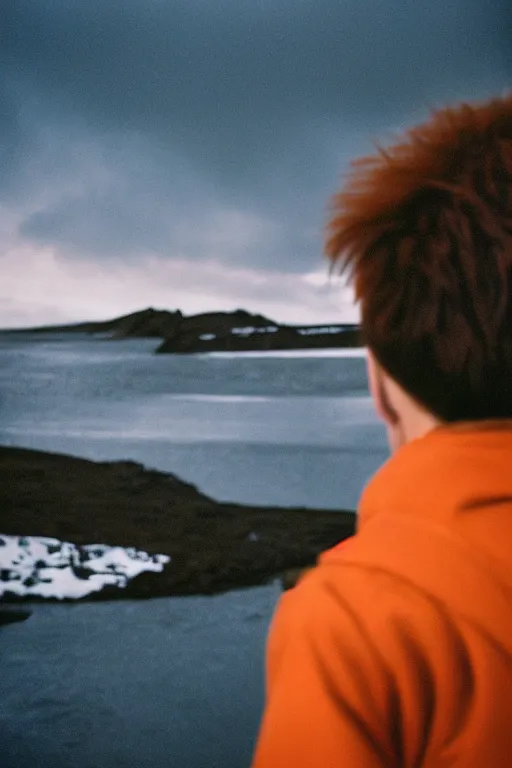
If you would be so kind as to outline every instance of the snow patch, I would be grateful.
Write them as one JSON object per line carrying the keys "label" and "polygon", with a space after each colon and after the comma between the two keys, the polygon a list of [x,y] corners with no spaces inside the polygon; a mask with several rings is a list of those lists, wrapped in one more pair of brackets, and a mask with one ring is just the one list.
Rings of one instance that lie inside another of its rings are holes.
{"label": "snow patch", "polygon": [[316,327],[299,329],[298,333],[303,336],[314,335],[331,334],[335,334],[345,332],[346,330],[345,328],[338,326],[327,326],[323,327]]}
{"label": "snow patch", "polygon": [[249,336],[255,333],[274,333],[279,330],[276,326],[260,327],[255,327],[247,326],[249,327],[233,328],[230,333],[241,336]]}
{"label": "snow patch", "polygon": [[62,599],[77,599],[102,590],[106,585],[124,589],[130,580],[143,572],[162,572],[165,565],[172,559],[165,555],[151,555],[135,549],[99,544],[79,546],[53,538],[12,536],[0,534],[0,598],[7,593],[22,597],[29,596]]}

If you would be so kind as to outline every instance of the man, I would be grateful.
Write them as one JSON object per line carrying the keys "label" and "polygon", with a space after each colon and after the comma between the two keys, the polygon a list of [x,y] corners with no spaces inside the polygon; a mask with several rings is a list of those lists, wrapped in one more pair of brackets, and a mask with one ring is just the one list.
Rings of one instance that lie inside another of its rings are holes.
{"label": "man", "polygon": [[320,557],[318,566],[282,597],[269,635],[267,700],[253,768],[371,768],[375,766],[495,768],[512,766],[512,96],[480,105],[465,105],[435,113],[429,122],[408,132],[398,144],[355,163],[344,190],[336,198],[327,247],[328,257],[352,270],[367,345],[370,389],[378,412],[386,425],[393,456],[370,482],[361,499],[356,536]]}

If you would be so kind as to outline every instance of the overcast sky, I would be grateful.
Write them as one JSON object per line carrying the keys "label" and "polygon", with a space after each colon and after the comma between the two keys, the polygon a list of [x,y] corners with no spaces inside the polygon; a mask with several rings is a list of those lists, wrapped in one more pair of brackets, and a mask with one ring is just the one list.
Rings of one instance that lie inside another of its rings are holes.
{"label": "overcast sky", "polygon": [[330,196],[338,187],[352,157],[370,150],[375,139],[386,141],[391,132],[426,116],[430,108],[456,100],[480,98],[505,91],[512,83],[512,13],[504,0],[0,0],[0,326],[108,317],[152,305],[191,312],[245,307],[285,321],[320,322],[357,318],[349,292],[327,282],[327,269],[322,257],[323,233]]}

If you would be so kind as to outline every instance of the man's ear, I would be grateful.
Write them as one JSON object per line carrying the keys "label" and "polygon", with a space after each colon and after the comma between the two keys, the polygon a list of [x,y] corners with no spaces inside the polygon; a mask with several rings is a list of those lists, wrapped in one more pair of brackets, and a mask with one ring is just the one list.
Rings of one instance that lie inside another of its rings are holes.
{"label": "man's ear", "polygon": [[367,351],[367,367],[369,388],[371,393],[378,416],[389,426],[396,426],[399,421],[398,415],[392,406],[389,397],[386,385],[386,379],[383,371],[370,350]]}

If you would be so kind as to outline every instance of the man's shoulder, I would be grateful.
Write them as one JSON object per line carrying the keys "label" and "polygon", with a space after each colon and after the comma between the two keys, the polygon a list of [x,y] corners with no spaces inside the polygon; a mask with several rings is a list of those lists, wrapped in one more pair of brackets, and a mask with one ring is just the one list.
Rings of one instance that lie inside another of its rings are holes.
{"label": "man's shoulder", "polygon": [[402,575],[341,558],[320,558],[319,564],[304,575],[296,586],[283,595],[274,618],[273,629],[276,634],[306,635],[313,646],[325,647],[325,638],[346,645],[351,637],[355,645],[365,644],[369,650],[373,649],[380,655],[387,656],[386,647],[392,656],[406,627],[416,635],[421,635],[422,631],[439,631],[447,622],[447,618],[441,606],[435,600]]}
{"label": "man's shoulder", "polygon": [[402,700],[415,701],[417,710],[421,711],[425,697],[431,696],[442,669],[455,668],[457,647],[457,629],[438,605],[410,584],[393,574],[348,564],[331,565],[322,562],[306,574],[297,586],[284,594],[275,614],[268,642],[267,669],[272,686],[287,685],[291,675],[307,681],[317,677],[333,700],[348,700],[352,708],[366,717],[369,711],[382,713],[376,720],[387,720],[390,702]]}

